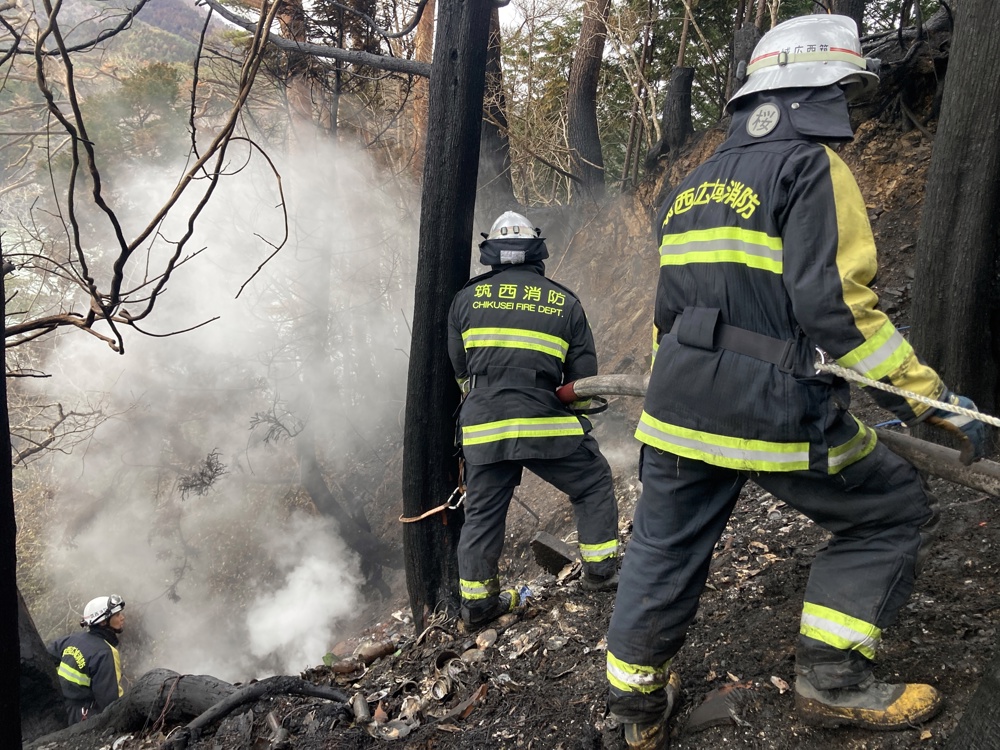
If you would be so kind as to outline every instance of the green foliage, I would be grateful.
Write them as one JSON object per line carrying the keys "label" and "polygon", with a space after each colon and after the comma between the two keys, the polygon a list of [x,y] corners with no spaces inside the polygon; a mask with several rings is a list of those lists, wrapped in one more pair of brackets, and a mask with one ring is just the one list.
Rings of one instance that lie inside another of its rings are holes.
{"label": "green foliage", "polygon": [[122,79],[119,87],[88,97],[82,104],[88,134],[100,153],[117,160],[125,161],[139,159],[165,162],[183,152],[187,131],[187,103],[182,95],[180,74],[173,65],[155,61],[139,69],[135,74]]}

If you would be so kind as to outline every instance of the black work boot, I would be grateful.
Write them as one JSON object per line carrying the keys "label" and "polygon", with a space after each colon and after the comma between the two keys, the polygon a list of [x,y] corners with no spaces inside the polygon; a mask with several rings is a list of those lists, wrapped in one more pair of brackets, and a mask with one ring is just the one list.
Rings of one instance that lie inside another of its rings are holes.
{"label": "black work boot", "polygon": [[646,723],[622,723],[626,744],[630,750],[666,750],[669,745],[669,734],[668,721],[680,698],[681,681],[679,675],[675,672],[670,672],[666,688],[667,698],[667,705],[661,717],[654,722]]}
{"label": "black work boot", "polygon": [[619,575],[616,570],[609,575],[601,577],[584,572],[580,582],[580,586],[583,590],[592,591],[616,591],[618,586],[619,579]]}
{"label": "black work boot", "polygon": [[470,628],[481,626],[503,615],[513,611],[520,603],[520,598],[516,589],[509,589],[501,592],[497,596],[488,598],[471,607],[463,603],[461,610],[461,617],[466,626]]}
{"label": "black work boot", "polygon": [[933,718],[943,706],[943,695],[932,686],[923,684],[892,684],[879,682],[871,675],[856,686],[826,690],[816,689],[806,677],[798,675],[795,684],[795,701],[798,714],[805,723],[822,727],[852,726],[889,731],[906,729]]}

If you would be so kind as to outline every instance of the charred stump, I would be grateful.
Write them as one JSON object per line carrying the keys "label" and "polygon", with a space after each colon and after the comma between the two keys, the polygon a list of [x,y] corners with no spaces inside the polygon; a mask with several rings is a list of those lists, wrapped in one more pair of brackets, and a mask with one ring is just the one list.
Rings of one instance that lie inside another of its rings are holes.
{"label": "charred stump", "polygon": [[65,725],[66,710],[56,675],[56,661],[47,651],[21,595],[18,590],[18,628],[20,652],[20,703],[22,740],[28,742],[42,735],[57,731]]}
{"label": "charred stump", "polygon": [[646,159],[646,170],[651,169],[659,158],[669,151],[676,153],[693,133],[691,109],[691,93],[695,69],[687,67],[675,67],[671,73],[668,91],[665,100],[661,118],[661,139],[648,151]]}

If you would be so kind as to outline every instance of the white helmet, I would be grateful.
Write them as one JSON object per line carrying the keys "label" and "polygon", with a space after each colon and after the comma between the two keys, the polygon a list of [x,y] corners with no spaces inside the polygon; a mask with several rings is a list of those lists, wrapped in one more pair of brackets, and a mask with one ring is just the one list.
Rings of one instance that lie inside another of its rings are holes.
{"label": "white helmet", "polygon": [[746,82],[727,103],[727,110],[738,99],[755,92],[797,87],[823,87],[839,83],[844,85],[849,100],[874,89],[879,80],[877,75],[878,61],[863,57],[856,24],[852,18],[840,15],[815,14],[797,17],[781,23],[765,34],[755,48],[746,71]]}
{"label": "white helmet", "polygon": [[84,609],[83,618],[80,623],[81,627],[89,627],[109,619],[113,615],[123,610],[125,606],[123,598],[116,594],[108,596],[102,596],[95,598],[88,602]]}
{"label": "white helmet", "polygon": [[538,237],[540,233],[538,229],[533,227],[526,217],[513,211],[507,211],[495,220],[487,236],[487,240],[508,239],[529,239]]}

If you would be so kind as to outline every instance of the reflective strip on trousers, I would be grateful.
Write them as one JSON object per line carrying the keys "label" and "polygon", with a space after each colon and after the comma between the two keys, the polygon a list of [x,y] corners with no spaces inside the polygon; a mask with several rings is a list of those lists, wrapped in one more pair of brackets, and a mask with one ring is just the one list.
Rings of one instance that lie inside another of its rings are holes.
{"label": "reflective strip on trousers", "polygon": [[565,361],[569,345],[567,341],[559,337],[527,329],[485,327],[468,329],[462,333],[463,343],[466,349],[482,347],[516,348],[541,352],[555,357],[561,361]]}
{"label": "reflective strip on trousers", "polygon": [[912,347],[895,328],[891,321],[886,321],[876,334],[852,351],[837,360],[838,364],[874,380],[880,380],[899,368],[906,359],[913,355]]}
{"label": "reflective strip on trousers", "polygon": [[660,247],[660,266],[676,266],[694,263],[735,263],[781,275],[783,268],[783,251],[781,238],[769,236],[763,232],[744,230],[737,227],[720,227],[712,229],[690,231],[678,234],[664,234]]}
{"label": "reflective strip on trousers", "polygon": [[462,426],[462,444],[466,446],[499,441],[509,439],[568,436],[585,434],[578,417],[573,416],[551,417],[510,419],[472,425]]}
{"label": "reflective strip on trousers", "polygon": [[460,594],[463,599],[472,601],[485,599],[499,594],[499,578],[495,577],[484,581],[471,581],[463,579],[459,579],[460,587]]}
{"label": "reflective strip on trousers", "polygon": [[668,683],[669,675],[670,660],[658,667],[632,664],[619,660],[608,650],[607,655],[607,678],[612,687],[624,692],[650,693],[666,687]]}
{"label": "reflective strip on trousers", "polygon": [[867,456],[874,450],[877,440],[876,433],[851,415],[857,424],[858,428],[857,434],[845,443],[838,446],[831,446],[828,451],[828,473],[832,475]]}
{"label": "reflective strip on trousers", "polygon": [[64,662],[61,662],[57,672],[58,676],[70,683],[76,684],[85,687],[91,687],[91,680],[89,676],[77,670]]}
{"label": "reflective strip on trousers", "polygon": [[595,544],[579,544],[582,561],[586,563],[591,563],[598,562],[617,556],[618,544],[617,539],[613,539],[606,542]]}
{"label": "reflective strip on trousers", "polygon": [[874,625],[824,606],[806,602],[803,607],[800,630],[801,635],[820,641],[838,649],[846,651],[852,650],[857,651],[868,659],[874,659],[881,639],[881,630]]}
{"label": "reflective strip on trousers", "polygon": [[739,470],[754,471],[788,471],[807,470],[809,466],[809,442],[782,443],[734,437],[689,429],[659,421],[644,411],[641,416],[635,436],[639,441],[670,453],[702,461],[712,465]]}

